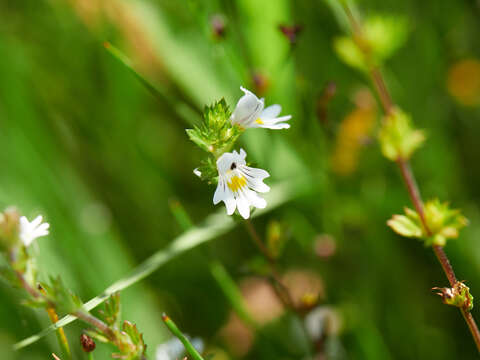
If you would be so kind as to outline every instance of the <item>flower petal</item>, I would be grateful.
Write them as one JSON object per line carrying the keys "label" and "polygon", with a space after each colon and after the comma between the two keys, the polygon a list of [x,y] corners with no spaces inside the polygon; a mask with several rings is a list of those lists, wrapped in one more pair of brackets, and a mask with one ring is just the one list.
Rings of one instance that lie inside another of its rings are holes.
{"label": "flower petal", "polygon": [[248,219],[250,215],[250,209],[249,202],[246,195],[242,192],[239,192],[239,196],[236,200],[238,210],[240,214],[244,219]]}
{"label": "flower petal", "polygon": [[241,172],[247,174],[249,177],[258,178],[261,180],[270,176],[270,174],[265,170],[257,168],[254,168],[246,166],[241,166],[240,169]]}
{"label": "flower petal", "polygon": [[224,179],[219,179],[219,180],[215,193],[214,192],[213,203],[215,205],[219,203],[219,202],[225,199],[226,195],[226,183]]}
{"label": "flower petal", "polygon": [[269,106],[263,110],[260,116],[263,120],[263,118],[267,119],[269,118],[273,118],[277,117],[280,113],[282,109],[282,108],[280,105],[276,104],[270,106]]}
{"label": "flower petal", "polygon": [[257,208],[262,209],[266,207],[267,203],[265,199],[260,197],[257,193],[249,189],[248,188],[245,192],[248,200],[250,204],[251,205]]}
{"label": "flower petal", "polygon": [[227,212],[228,215],[232,215],[234,213],[237,206],[237,203],[234,197],[232,196],[230,197],[228,197],[223,200],[225,204]]}

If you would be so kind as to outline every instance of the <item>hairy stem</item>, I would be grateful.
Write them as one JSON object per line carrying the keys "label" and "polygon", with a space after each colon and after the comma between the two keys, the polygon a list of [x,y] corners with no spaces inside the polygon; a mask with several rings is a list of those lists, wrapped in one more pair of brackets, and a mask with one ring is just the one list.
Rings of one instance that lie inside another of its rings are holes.
{"label": "hairy stem", "polygon": [[[354,38],[357,44],[364,54],[366,62],[369,68],[371,78],[383,108],[386,115],[390,114],[394,106],[393,102],[387,87],[380,71],[371,61],[368,47],[365,46],[362,36],[362,29],[360,24],[354,17],[347,5],[344,2],[344,8],[352,27]],[[397,162],[407,189],[411,200],[418,214],[427,235],[432,235],[425,218],[423,202],[412,170],[408,161],[400,158]],[[451,286],[455,286],[457,280],[452,266],[442,246],[437,245],[433,245],[432,248]],[[480,332],[476,323],[470,311],[465,307],[461,307],[460,310],[468,326],[477,347],[480,353]]]}

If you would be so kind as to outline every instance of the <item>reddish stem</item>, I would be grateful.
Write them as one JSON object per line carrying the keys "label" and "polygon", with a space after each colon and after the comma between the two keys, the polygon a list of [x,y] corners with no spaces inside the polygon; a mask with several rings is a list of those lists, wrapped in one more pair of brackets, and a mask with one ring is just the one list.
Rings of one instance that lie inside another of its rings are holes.
{"label": "reddish stem", "polygon": [[[394,106],[392,99],[379,69],[371,61],[369,48],[364,42],[361,25],[357,21],[346,4],[344,2],[344,8],[351,24],[355,41],[364,54],[374,86],[380,99],[383,108],[386,115],[390,114]],[[427,235],[431,236],[431,232],[425,218],[423,202],[414,176],[408,161],[401,158],[396,161],[400,170],[411,200],[418,214]],[[437,245],[433,245],[432,248],[451,286],[454,287],[457,281],[454,271],[442,246]],[[468,326],[478,349],[480,353],[480,332],[476,323],[470,311],[465,307],[461,307],[460,310]]]}

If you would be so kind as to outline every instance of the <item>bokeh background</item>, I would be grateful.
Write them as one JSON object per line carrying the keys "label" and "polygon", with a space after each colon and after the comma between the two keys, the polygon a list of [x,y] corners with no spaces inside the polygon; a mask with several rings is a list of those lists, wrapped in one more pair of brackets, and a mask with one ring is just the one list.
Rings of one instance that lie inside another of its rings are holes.
{"label": "bokeh background", "polygon": [[[334,0],[203,0],[176,1],[164,0],[0,0],[0,206],[16,205],[28,217],[43,213],[52,226],[50,237],[39,240],[37,250],[44,275],[58,275],[86,301],[154,253],[169,245],[186,228],[174,215],[181,205],[195,225],[216,210],[212,204],[213,188],[199,181],[191,172],[205,155],[187,139],[184,129],[198,123],[203,106],[224,97],[232,108],[241,95],[240,84],[265,97],[267,104],[282,103],[285,114],[293,114],[289,131],[250,130],[240,140],[250,159],[272,174],[269,185],[306,179],[292,200],[253,221],[261,236],[279,225],[287,241],[277,267],[297,299],[315,298],[327,322],[316,350],[298,338],[298,319],[285,312],[262,273],[263,262],[240,222],[228,233],[179,256],[122,293],[124,317],[139,324],[149,346],[149,358],[154,359],[155,347],[169,338],[160,316],[166,310],[188,334],[203,338],[214,359],[299,359],[315,353],[318,359],[473,359],[478,356],[465,323],[457,310],[444,305],[429,289],[448,284],[432,252],[417,241],[398,237],[386,226],[386,220],[410,203],[396,167],[381,156],[375,137],[381,112],[367,76],[345,64],[335,50],[335,39],[346,29]],[[478,142],[480,135],[480,2],[472,0],[453,1],[369,0],[357,4],[362,18],[401,19],[403,36],[383,71],[395,101],[411,114],[417,126],[426,129],[429,139],[412,161],[424,197],[450,201],[470,218],[470,226],[446,247],[459,279],[466,279],[474,295],[480,294],[480,174]],[[49,318],[19,305],[19,293],[3,284],[0,288],[0,338],[3,358],[46,359],[58,348],[54,334],[14,354],[7,354],[9,345],[47,327]],[[238,320],[210,270],[211,261],[220,261],[238,284],[252,313],[270,336],[257,336]],[[106,52],[103,43],[108,40],[130,58],[135,69],[162,91],[154,97],[123,64]],[[78,358],[82,358],[77,340],[83,326],[76,323],[65,328]],[[278,26],[301,26],[294,39],[285,35]],[[98,345],[95,358],[107,359],[110,350]],[[474,317],[480,318],[478,307],[473,308]]]}

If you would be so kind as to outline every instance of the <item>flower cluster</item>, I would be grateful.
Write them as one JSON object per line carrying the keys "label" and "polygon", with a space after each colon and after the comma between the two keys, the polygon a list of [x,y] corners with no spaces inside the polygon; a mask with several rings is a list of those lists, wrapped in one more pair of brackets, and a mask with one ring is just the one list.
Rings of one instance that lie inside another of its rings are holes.
{"label": "flower cluster", "polygon": [[258,193],[266,193],[271,189],[262,181],[271,175],[265,170],[247,166],[246,153],[244,149],[230,151],[241,134],[248,128],[289,129],[290,125],[286,122],[291,119],[291,115],[279,116],[282,109],[280,105],[275,104],[265,108],[265,100],[259,98],[252,92],[240,86],[244,94],[238,101],[233,113],[229,112],[228,107],[223,99],[212,106],[205,109],[203,126],[187,129],[188,137],[201,148],[212,155],[198,168],[194,170],[194,174],[210,183],[216,183],[217,187],[212,201],[215,205],[222,201],[226,204],[227,215],[232,215],[237,208],[239,214],[246,220],[250,217],[251,207],[262,209],[266,207],[266,200],[258,195]]}

